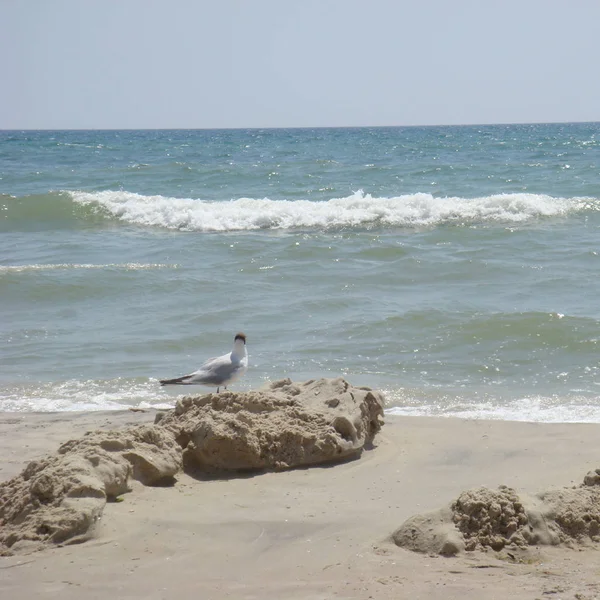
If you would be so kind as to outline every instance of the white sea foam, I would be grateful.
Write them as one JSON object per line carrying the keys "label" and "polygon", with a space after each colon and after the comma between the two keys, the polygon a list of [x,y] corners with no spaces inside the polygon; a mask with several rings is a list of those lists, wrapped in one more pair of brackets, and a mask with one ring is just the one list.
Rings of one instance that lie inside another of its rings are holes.
{"label": "white sea foam", "polygon": [[116,264],[118,263],[102,264],[83,264],[63,263],[61,264],[38,264],[16,265],[0,265],[0,274],[5,273],[17,272],[36,271],[61,270],[78,270],[97,269],[134,270],[171,269],[179,268],[177,264],[150,264],[130,263]]}
{"label": "white sea foam", "polygon": [[437,402],[432,404],[409,401],[405,403],[398,397],[403,395],[396,392],[386,394],[389,403],[398,403],[403,405],[388,407],[385,412],[390,415],[448,417],[455,418],[485,420],[495,420],[548,423],[600,423],[600,405],[593,399],[575,396],[571,397],[557,397],[529,396],[508,401],[466,401],[459,399],[453,401],[447,398],[444,403]]}
{"label": "white sea foam", "polygon": [[[125,410],[131,408],[143,408],[166,409],[173,407],[176,397],[167,390],[159,387],[156,379],[135,379],[118,378],[113,380],[69,380],[63,382],[6,386],[0,393],[0,411],[13,412],[60,412],[114,410]],[[473,400],[435,396],[428,398],[420,394],[418,399],[412,396],[410,392],[402,389],[388,390],[383,389],[389,407],[384,411],[388,415],[439,417],[549,423],[600,423],[600,405],[593,399],[576,395],[563,397],[528,396],[511,400],[485,399]]]}
{"label": "white sea foam", "polygon": [[122,410],[132,408],[171,408],[175,402],[158,385],[157,380],[128,380],[120,378],[111,381],[77,380],[70,380],[63,382],[13,386],[5,386],[0,393],[0,411],[13,412],[56,412],[111,410]]}
{"label": "white sea foam", "polygon": [[343,198],[335,198],[325,201],[256,199],[244,198],[228,201],[208,201],[197,199],[148,196],[122,191],[70,192],[72,198],[78,204],[96,207],[112,216],[133,224],[191,231],[216,232],[243,230],[312,228],[325,229],[383,226],[412,228],[429,227],[447,224],[466,225],[481,223],[499,223],[518,224],[546,217],[559,217],[586,210],[600,211],[600,201],[592,198],[558,198],[536,194],[501,194],[477,198],[437,197],[424,193],[410,194],[394,197],[373,197],[360,191]]}

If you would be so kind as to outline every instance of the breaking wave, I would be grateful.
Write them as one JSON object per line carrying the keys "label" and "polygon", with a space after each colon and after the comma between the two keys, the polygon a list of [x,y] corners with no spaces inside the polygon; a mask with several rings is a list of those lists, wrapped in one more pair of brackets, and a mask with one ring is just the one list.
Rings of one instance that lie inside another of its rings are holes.
{"label": "breaking wave", "polygon": [[562,217],[585,212],[600,212],[600,200],[593,198],[557,198],[547,195],[519,193],[493,195],[475,198],[438,197],[425,193],[408,194],[394,197],[374,197],[359,191],[349,196],[324,201],[241,198],[228,201],[214,201],[156,195],[152,196],[123,191],[82,192],[73,191],[18,198],[3,197],[0,227],[5,230],[92,227],[114,220],[137,226],[154,227],[185,231],[216,232],[266,230],[322,229],[424,228],[448,225],[465,226],[480,224],[523,224],[542,219]]}
{"label": "breaking wave", "polygon": [[597,199],[581,198],[566,199],[534,194],[504,194],[471,199],[459,198],[440,198],[424,193],[378,198],[359,191],[350,196],[326,201],[254,199],[248,198],[220,202],[141,195],[125,192],[71,193],[73,200],[80,205],[97,206],[117,218],[132,224],[190,231],[215,232],[269,229],[326,229],[392,227],[411,228],[430,227],[449,224],[464,225],[479,223],[522,223],[541,218],[562,216],[588,209],[599,211],[600,203]]}

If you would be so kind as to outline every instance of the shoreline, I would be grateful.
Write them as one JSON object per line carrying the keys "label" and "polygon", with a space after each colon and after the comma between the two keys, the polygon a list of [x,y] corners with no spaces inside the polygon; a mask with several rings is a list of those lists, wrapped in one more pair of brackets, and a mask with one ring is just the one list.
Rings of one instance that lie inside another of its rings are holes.
{"label": "shoreline", "polygon": [[[101,597],[157,598],[227,597],[298,598],[465,598],[474,600],[512,596],[518,600],[560,591],[562,598],[596,598],[600,593],[596,548],[539,548],[539,560],[525,564],[502,561],[493,553],[472,552],[453,558],[416,554],[396,547],[386,538],[409,517],[442,507],[470,487],[507,485],[527,494],[581,483],[586,473],[600,466],[597,446],[600,424],[578,423],[555,424],[386,415],[384,427],[375,439],[375,448],[364,452],[361,458],[344,464],[201,481],[182,473],[173,487],[149,488],[134,482],[132,493],[123,495],[123,502],[107,504],[95,537],[84,544],[50,549],[32,554],[0,558],[0,596],[20,600],[32,597],[92,598]],[[92,429],[110,429],[153,422],[156,409],[119,411],[40,413],[0,413],[0,482],[17,475],[29,461],[56,451],[59,445]]]}

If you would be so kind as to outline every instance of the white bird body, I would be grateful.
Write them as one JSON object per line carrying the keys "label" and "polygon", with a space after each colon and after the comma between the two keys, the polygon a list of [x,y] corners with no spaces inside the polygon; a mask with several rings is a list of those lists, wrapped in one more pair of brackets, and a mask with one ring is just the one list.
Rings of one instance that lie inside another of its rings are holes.
{"label": "white bird body", "polygon": [[232,351],[230,353],[217,357],[209,359],[197,370],[187,375],[172,379],[164,380],[160,380],[161,385],[203,385],[213,387],[217,387],[217,393],[222,385],[226,389],[228,384],[238,379],[246,372],[248,365],[248,356],[246,346],[246,336],[242,333],[238,333],[235,337]]}

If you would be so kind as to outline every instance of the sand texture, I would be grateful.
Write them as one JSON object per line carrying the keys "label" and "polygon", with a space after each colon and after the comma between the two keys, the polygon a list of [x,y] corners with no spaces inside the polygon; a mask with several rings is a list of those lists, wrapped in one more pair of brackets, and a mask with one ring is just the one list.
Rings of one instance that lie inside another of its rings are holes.
{"label": "sand texture", "polygon": [[393,541],[399,546],[413,551],[451,556],[460,552],[491,549],[495,551],[510,551],[525,550],[532,546],[563,544],[572,547],[600,543],[600,468],[586,474],[583,484],[539,493],[532,498],[519,495],[514,489],[502,486],[495,490],[484,487],[463,491],[455,501],[440,510],[410,518],[392,534]]}
{"label": "sand texture", "polygon": [[[25,600],[32,598],[78,599],[121,598],[152,600],[209,598],[314,599],[434,599],[592,600],[600,598],[600,552],[594,535],[600,425],[556,425],[387,416],[385,425],[357,459],[317,467],[203,474],[195,469],[177,472],[169,485],[147,486],[130,476],[127,485],[132,491],[119,496],[120,502],[107,502],[84,544],[48,546],[37,552],[0,557],[0,599]],[[0,480],[11,481],[31,462],[48,460],[66,440],[85,440],[85,431],[108,432],[153,425],[154,411],[104,413],[0,414]],[[455,542],[474,543],[474,550],[462,549],[450,558],[433,551],[414,552],[397,546],[389,535],[402,523],[416,516],[437,513],[436,526],[452,528]],[[529,527],[533,508],[539,511],[557,544],[505,545],[500,551],[481,543],[483,538],[516,535]],[[91,488],[119,492],[118,478],[85,471],[95,481]],[[487,529],[447,520],[459,498],[456,513],[464,520],[472,511]],[[106,450],[110,457],[122,457],[122,451]],[[133,475],[134,464],[125,459]]]}
{"label": "sand texture", "polygon": [[20,475],[0,484],[0,554],[37,550],[45,543],[58,544],[84,541],[92,532],[94,526],[102,515],[105,504],[130,490],[129,483],[131,476],[147,485],[159,484],[174,477],[181,465],[181,450],[170,434],[152,425],[143,425],[115,431],[94,431],[77,440],[67,442],[60,446],[57,453],[29,463]]}
{"label": "sand texture", "polygon": [[171,431],[183,449],[186,467],[195,467],[203,471],[228,471],[262,469],[275,470],[343,461],[360,456],[365,446],[372,443],[383,422],[383,399],[378,392],[354,387],[342,378],[293,383],[289,379],[273,382],[263,390],[242,393],[226,392],[196,397],[186,397],[179,401],[176,407],[159,421],[159,425]]}

